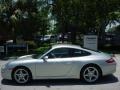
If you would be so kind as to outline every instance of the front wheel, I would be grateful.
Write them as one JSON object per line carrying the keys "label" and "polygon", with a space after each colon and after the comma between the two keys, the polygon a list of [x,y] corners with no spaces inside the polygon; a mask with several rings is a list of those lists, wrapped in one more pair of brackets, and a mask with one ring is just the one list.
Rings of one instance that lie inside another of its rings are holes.
{"label": "front wheel", "polygon": [[23,84],[29,82],[31,80],[31,76],[29,71],[25,68],[17,68],[13,73],[13,79],[16,83],[21,84]]}
{"label": "front wheel", "polygon": [[85,82],[92,83],[96,82],[99,78],[100,77],[100,73],[98,69],[99,68],[97,68],[94,66],[90,66],[86,67],[82,70],[81,77]]}

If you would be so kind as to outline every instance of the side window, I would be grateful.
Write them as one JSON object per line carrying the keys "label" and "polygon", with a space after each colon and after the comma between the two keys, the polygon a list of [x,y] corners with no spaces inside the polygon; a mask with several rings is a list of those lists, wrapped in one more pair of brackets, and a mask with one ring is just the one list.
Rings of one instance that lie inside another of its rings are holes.
{"label": "side window", "polygon": [[68,58],[73,57],[75,57],[88,56],[92,54],[90,53],[89,52],[77,49],[69,48],[58,48],[56,49],[55,49],[49,53],[47,54],[48,58],[66,58],[70,57]]}
{"label": "side window", "polygon": [[91,55],[91,53],[89,53],[89,52],[77,49],[70,49],[72,50],[71,53],[72,51],[71,55],[72,57],[76,57],[87,56]]}
{"label": "side window", "polygon": [[57,49],[56,49],[52,51],[49,53],[48,54],[48,58],[65,58],[69,57],[69,48],[59,48]]}

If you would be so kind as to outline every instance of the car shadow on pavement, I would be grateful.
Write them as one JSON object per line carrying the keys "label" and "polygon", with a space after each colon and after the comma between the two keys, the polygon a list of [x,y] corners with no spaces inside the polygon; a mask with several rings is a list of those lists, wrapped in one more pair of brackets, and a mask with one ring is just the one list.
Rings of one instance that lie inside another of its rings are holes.
{"label": "car shadow on pavement", "polygon": [[95,85],[104,84],[117,83],[119,81],[118,78],[113,75],[108,75],[110,76],[105,76],[103,77],[97,82],[91,84],[83,82],[79,80],[75,79],[59,79],[55,80],[57,79],[52,80],[54,79],[50,80],[51,79],[47,80],[34,80],[31,82],[27,84],[22,84],[24,85],[17,84],[14,82],[10,80],[2,80],[1,83],[2,85],[6,85],[19,86],[44,86],[48,87],[53,86],[63,86],[67,85],[65,86],[76,85]]}

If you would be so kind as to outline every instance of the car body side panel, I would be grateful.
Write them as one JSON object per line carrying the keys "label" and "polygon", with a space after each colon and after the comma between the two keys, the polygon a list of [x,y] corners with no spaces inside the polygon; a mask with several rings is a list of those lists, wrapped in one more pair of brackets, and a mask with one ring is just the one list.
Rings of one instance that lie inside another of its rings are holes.
{"label": "car body side panel", "polygon": [[59,58],[61,59],[57,58],[58,59],[49,59],[41,63],[42,62],[38,62],[36,65],[36,71],[37,69],[36,74],[38,77],[45,77],[43,76],[48,77],[48,76],[51,77],[57,77],[66,76],[68,72],[69,73],[71,70],[73,65],[71,61],[68,59],[63,59]]}

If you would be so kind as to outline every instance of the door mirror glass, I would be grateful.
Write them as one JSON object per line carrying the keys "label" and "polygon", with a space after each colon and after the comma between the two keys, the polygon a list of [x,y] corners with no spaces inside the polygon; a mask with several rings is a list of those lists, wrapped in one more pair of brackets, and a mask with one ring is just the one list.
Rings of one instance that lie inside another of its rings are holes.
{"label": "door mirror glass", "polygon": [[45,62],[48,58],[48,56],[46,56],[42,59],[44,59]]}

